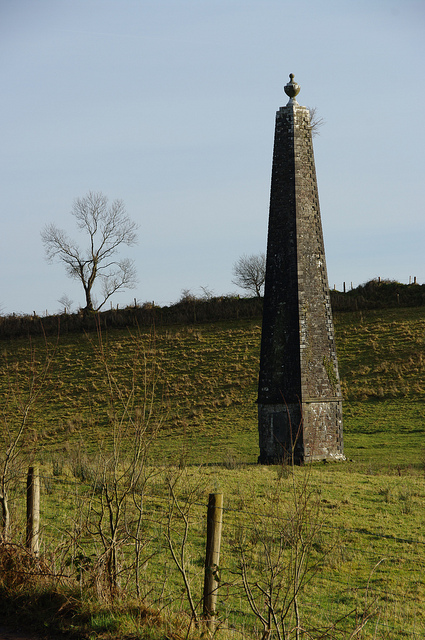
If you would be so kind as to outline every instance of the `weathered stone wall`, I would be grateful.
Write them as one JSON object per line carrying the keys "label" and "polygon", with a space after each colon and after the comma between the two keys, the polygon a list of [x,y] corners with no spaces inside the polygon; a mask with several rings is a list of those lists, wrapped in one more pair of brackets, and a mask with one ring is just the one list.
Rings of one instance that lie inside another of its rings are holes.
{"label": "weathered stone wall", "polygon": [[270,403],[259,404],[258,409],[258,414],[260,430],[260,453],[259,462],[267,464],[276,462],[285,461],[289,462],[294,461],[298,462],[304,460],[303,425],[301,407],[301,403],[282,403]]}
{"label": "weathered stone wall", "polygon": [[342,423],[342,403],[329,292],[309,114],[308,109],[292,101],[278,111],[276,122],[271,191],[259,387],[258,399],[259,409],[260,461],[269,462],[283,457],[282,453],[294,455],[297,461],[328,458],[337,459],[343,457]]}

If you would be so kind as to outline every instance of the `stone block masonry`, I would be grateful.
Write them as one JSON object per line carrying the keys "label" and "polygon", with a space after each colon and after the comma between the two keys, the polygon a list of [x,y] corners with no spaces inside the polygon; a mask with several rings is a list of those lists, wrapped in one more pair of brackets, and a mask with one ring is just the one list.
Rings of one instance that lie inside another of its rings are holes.
{"label": "stone block masonry", "polygon": [[295,98],[300,89],[290,74],[291,80],[285,88],[290,101],[276,113],[276,122],[271,185],[267,256],[258,399],[260,463],[271,463],[285,459],[293,460],[297,463],[323,459],[343,459],[342,400],[336,352],[313,150],[309,109],[299,105]]}

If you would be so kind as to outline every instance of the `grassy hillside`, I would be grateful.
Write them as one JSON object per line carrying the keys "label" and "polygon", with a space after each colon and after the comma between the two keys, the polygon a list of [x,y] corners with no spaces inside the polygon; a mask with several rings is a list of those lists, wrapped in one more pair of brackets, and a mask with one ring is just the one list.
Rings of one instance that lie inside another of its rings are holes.
{"label": "grassy hillside", "polygon": [[344,418],[346,453],[357,460],[393,465],[421,464],[424,458],[423,439],[425,424],[425,307],[410,308],[337,314],[335,318],[337,344],[344,397]]}
{"label": "grassy hillside", "polygon": [[[131,328],[98,333],[68,334],[46,340],[38,338],[2,341],[1,385],[3,407],[23,399],[47,352],[52,353],[52,365],[41,394],[33,408],[27,437],[29,445],[59,451],[82,440],[93,451],[101,442],[107,443],[111,436],[108,411],[117,398],[130,398],[143,412],[153,398],[153,419],[162,421],[157,451],[162,458],[183,452],[194,462],[219,462],[228,459],[243,462],[255,462],[258,455],[256,409],[256,401],[261,319],[253,319],[164,327],[156,330]],[[419,464],[423,456],[421,440],[425,423],[425,307],[415,307],[335,313],[335,322],[338,356],[344,396],[344,426],[346,455],[353,460],[394,465]]]}
{"label": "grassy hillside", "polygon": [[[53,611],[53,628],[79,629],[79,637],[114,637],[178,638],[187,636],[188,604],[181,578],[170,555],[170,535],[176,550],[185,539],[185,560],[191,587],[200,609],[205,551],[205,508],[208,492],[221,490],[226,495],[221,560],[220,614],[224,623],[221,638],[259,638],[260,626],[245,595],[241,571],[244,561],[249,578],[260,608],[266,614],[264,595],[270,591],[270,576],[277,575],[275,607],[283,606],[280,595],[294,580],[294,559],[306,556],[305,565],[312,577],[298,597],[303,621],[313,630],[309,638],[347,638],[356,626],[368,622],[358,639],[422,638],[425,622],[424,539],[423,535],[425,395],[425,307],[397,308],[336,313],[334,317],[340,370],[344,394],[344,428],[346,463],[308,465],[304,468],[264,467],[255,464],[258,453],[256,403],[261,317],[199,324],[67,334],[54,338],[19,338],[2,342],[0,382],[3,436],[18,428],[27,409],[30,417],[24,435],[24,448],[31,459],[39,459],[43,473],[43,540],[46,561],[55,564],[57,573],[69,576],[64,595],[61,591],[60,611],[71,611],[69,622]],[[140,596],[151,606],[160,608],[165,626],[155,635],[149,618],[145,624],[139,611],[123,598],[111,605],[92,593],[104,585],[104,559],[115,544],[115,533],[121,549],[122,571],[129,593],[134,593],[134,544],[139,544]],[[144,466],[136,484],[129,478],[122,457],[111,467],[110,449],[134,438],[135,431],[126,432],[127,415],[147,425],[144,437],[157,433],[150,452],[157,466]],[[24,577],[19,585],[9,557],[0,558],[0,567],[9,566],[9,572],[0,570],[0,598],[20,619],[25,615],[32,621],[43,609]],[[14,533],[19,542],[25,530],[25,468],[21,469],[12,493]],[[111,527],[121,508],[120,523],[111,536]],[[40,625],[47,625],[45,610]],[[118,488],[114,496],[108,483]],[[338,620],[338,634],[331,629]]]}

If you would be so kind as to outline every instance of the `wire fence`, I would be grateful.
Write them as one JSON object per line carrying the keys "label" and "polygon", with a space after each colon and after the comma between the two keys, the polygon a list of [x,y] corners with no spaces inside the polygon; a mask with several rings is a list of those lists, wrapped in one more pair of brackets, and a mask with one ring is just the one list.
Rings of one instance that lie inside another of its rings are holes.
{"label": "wire fence", "polygon": [[[281,628],[289,639],[292,630],[303,629],[313,638],[346,638],[356,629],[358,638],[423,638],[425,630],[425,544],[423,540],[397,537],[362,526],[355,528],[333,525],[326,520],[315,495],[304,485],[295,492],[273,493],[267,501],[245,500],[243,486],[237,494],[224,495],[223,522],[220,563],[217,569],[217,627],[232,637],[259,638],[268,624],[275,634]],[[205,559],[207,503],[204,484],[182,468],[151,473],[130,486],[127,480],[106,486],[105,480],[80,470],[79,478],[63,473],[41,475],[40,554],[54,575],[67,584],[77,584],[81,590],[94,590],[99,597],[109,597],[113,588],[122,596],[137,597],[156,610],[186,617],[202,616],[202,606]],[[26,517],[26,483],[24,477],[16,482],[10,496],[12,519],[11,540],[25,545]]]}

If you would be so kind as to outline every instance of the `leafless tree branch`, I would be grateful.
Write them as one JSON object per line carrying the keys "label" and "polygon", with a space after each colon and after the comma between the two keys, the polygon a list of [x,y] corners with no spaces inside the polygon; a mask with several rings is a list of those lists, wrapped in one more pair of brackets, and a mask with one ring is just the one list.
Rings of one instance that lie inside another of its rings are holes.
{"label": "leafless tree branch", "polygon": [[242,255],[233,266],[233,272],[234,278],[232,282],[243,289],[251,292],[260,297],[263,285],[264,285],[266,268],[266,258],[264,253],[259,253],[261,254]]}
{"label": "leafless tree branch", "polygon": [[101,284],[102,298],[100,304],[95,307],[97,312],[111,296],[119,290],[134,287],[136,283],[136,274],[133,261],[126,259],[117,260],[116,255],[121,245],[132,246],[137,242],[137,225],[126,214],[124,203],[120,200],[114,200],[108,207],[108,198],[101,193],[89,192],[86,196],[75,200],[71,212],[75,219],[78,229],[88,235],[88,246],[84,249],[68,237],[67,233],[53,223],[46,225],[41,235],[45,249],[46,259],[50,262],[57,260],[64,264],[69,277],[80,281],[84,289],[86,301],[85,312],[94,311],[93,298],[93,287],[98,280]]}

